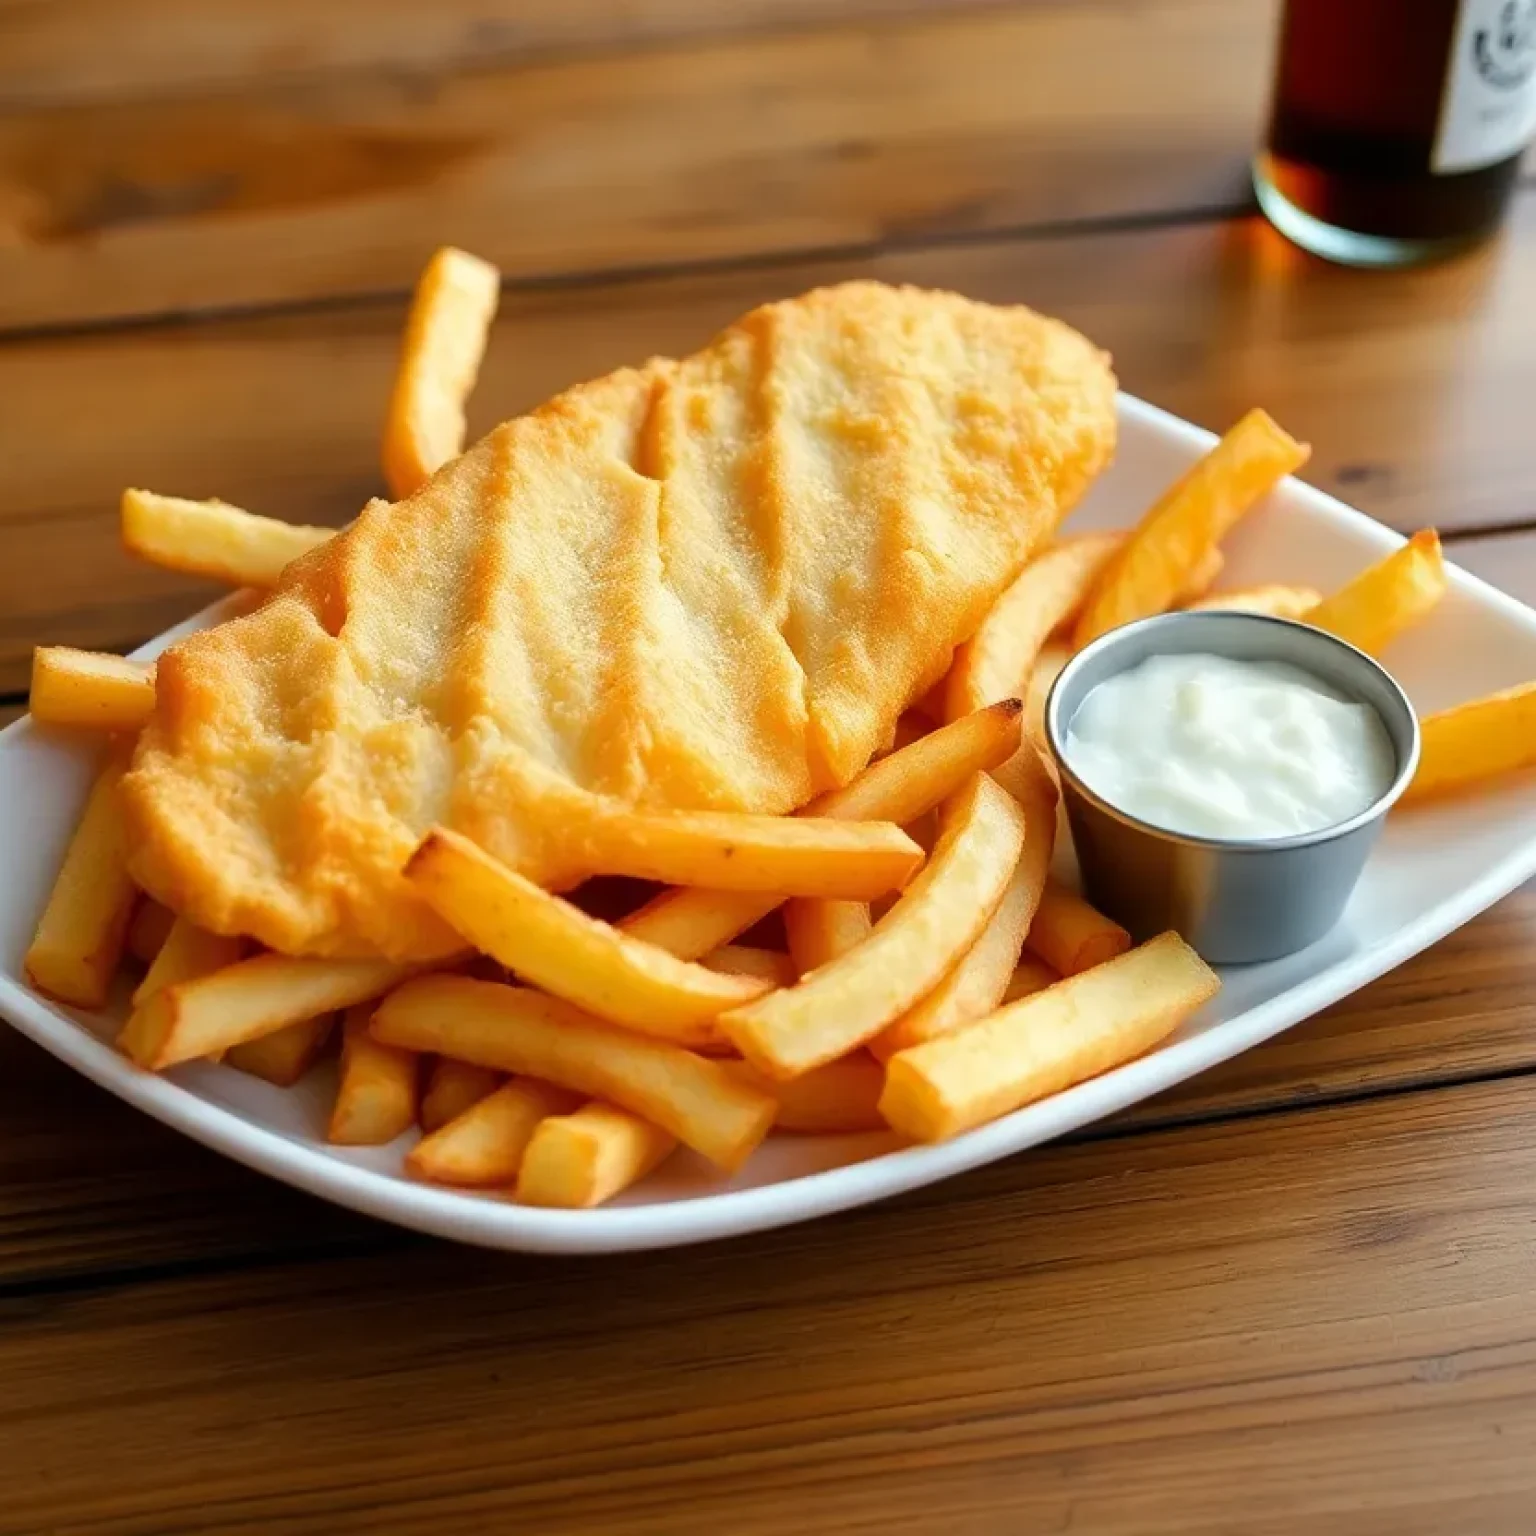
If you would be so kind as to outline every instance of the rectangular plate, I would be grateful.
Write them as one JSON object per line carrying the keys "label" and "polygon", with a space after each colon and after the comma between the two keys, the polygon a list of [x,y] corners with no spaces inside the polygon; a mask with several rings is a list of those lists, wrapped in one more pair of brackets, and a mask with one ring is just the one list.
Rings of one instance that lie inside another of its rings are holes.
{"label": "rectangular plate", "polygon": [[[1121,1110],[1259,1043],[1365,984],[1442,937],[1536,873],[1536,777],[1523,777],[1474,798],[1394,815],[1341,925],[1317,946],[1277,963],[1227,970],[1223,992],[1162,1048],[1115,1071],[938,1146],[904,1147],[887,1134],[832,1137],[773,1136],[736,1177],[723,1181],[691,1153],[680,1152],[638,1188],[592,1212],[542,1210],[410,1182],[399,1173],[408,1138],[382,1149],[339,1149],[322,1140],[334,1083],[319,1071],[294,1090],[282,1090],[219,1065],[194,1064],[157,1077],[135,1069],[108,1044],[123,1015],[123,999],[105,1016],[82,1015],[39,996],[25,983],[21,960],[90,782],[91,752],[22,720],[0,736],[0,847],[4,853],[0,908],[0,1013],[38,1044],[108,1090],[206,1145],[307,1191],[377,1217],[454,1239],[515,1250],[589,1252],[661,1247],[772,1227],[879,1200],[1006,1156]],[[1467,574],[1453,570],[1449,594],[1429,621],[1398,643],[1386,660],[1421,710],[1441,707],[1536,676],[1536,614]],[[1397,535],[1301,482],[1286,482],[1229,539],[1223,587],[1288,580],[1330,590],[1401,542]],[[1129,397],[1121,397],[1118,459],[1071,521],[1073,531],[1128,526],[1213,440],[1211,435]],[[149,657],[178,635],[218,618],[216,608],[142,650]]]}

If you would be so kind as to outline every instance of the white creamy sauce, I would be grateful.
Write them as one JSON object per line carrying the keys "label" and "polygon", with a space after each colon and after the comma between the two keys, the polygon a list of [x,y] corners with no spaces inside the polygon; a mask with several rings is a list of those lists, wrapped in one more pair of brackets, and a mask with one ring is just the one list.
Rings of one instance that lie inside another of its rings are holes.
{"label": "white creamy sauce", "polygon": [[1307,672],[1282,663],[1237,661],[1210,654],[1156,656],[1096,686],[1071,721],[1065,746],[1072,769],[1102,800],[1139,819],[1171,831],[1227,839],[1273,838],[1314,831],[1348,819],[1367,808],[1389,787],[1396,773],[1396,755],[1382,722],[1371,707],[1343,698]]}

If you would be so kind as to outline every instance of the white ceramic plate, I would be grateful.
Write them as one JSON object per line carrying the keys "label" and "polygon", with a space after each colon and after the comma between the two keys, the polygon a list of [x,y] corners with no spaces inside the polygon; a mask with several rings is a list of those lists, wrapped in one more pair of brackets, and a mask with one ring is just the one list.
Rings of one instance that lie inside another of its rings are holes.
{"label": "white ceramic plate", "polygon": [[[1159,1051],[941,1146],[904,1148],[887,1135],[770,1138],[738,1176],[722,1182],[700,1160],[682,1151],[634,1191],[598,1211],[568,1212],[523,1208],[504,1199],[429,1188],[398,1175],[405,1141],[379,1149],[337,1150],[322,1140],[332,1085],[318,1072],[296,1090],[281,1090],[227,1068],[194,1064],[158,1078],[135,1070],[106,1043],[122,1018],[121,1007],[97,1018],[59,1007],[27,987],[20,962],[90,781],[90,753],[22,721],[0,737],[0,1013],[41,1046],[108,1090],[202,1143],[304,1190],[377,1217],[454,1239],[521,1251],[590,1252],[661,1247],[772,1227],[875,1201],[1004,1157],[1122,1109],[1250,1048],[1361,986],[1442,937],[1536,873],[1536,779],[1529,778],[1463,802],[1394,816],[1339,929],[1308,951],[1273,964],[1228,970],[1222,994]],[[1536,614],[1459,570],[1439,611],[1385,658],[1420,708],[1438,708],[1536,675]],[[1397,535],[1314,489],[1293,481],[1245,521],[1229,543],[1222,586],[1291,580],[1331,589],[1400,542]],[[1118,460],[1071,522],[1074,529],[1126,526],[1213,440],[1210,435],[1131,398],[1121,398]],[[205,614],[144,649],[149,656],[180,633],[210,621]]]}

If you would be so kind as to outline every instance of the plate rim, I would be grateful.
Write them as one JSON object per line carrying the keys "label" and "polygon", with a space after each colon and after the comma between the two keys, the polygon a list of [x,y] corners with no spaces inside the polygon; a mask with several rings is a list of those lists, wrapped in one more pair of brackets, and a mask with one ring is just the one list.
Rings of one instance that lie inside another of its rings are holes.
{"label": "plate rim", "polygon": [[[0,1014],[30,1040],[98,1086],[189,1139],[303,1191],[374,1218],[444,1238],[498,1249],[547,1254],[589,1254],[654,1249],[716,1240],[825,1216],[911,1192],[1079,1129],[1239,1055],[1373,981],[1455,930],[1536,874],[1535,836],[1387,940],[1347,955],[1206,1033],[1177,1039],[1146,1056],[943,1143],[902,1147],[853,1163],[747,1188],[722,1190],[651,1203],[573,1211],[543,1209],[425,1184],[361,1165],[250,1120],[175,1079],[139,1070],[67,1011],[0,970]],[[1119,412],[1199,453],[1215,442],[1217,435],[1123,392],[1118,397]],[[1306,494],[1385,548],[1404,542],[1401,535],[1318,488],[1301,483]],[[1532,625],[1532,609],[1458,567],[1454,578],[1488,608]],[[208,623],[239,596],[223,598],[134,650],[134,657],[151,657],[175,639]],[[0,745],[29,727],[25,716],[0,733]]]}

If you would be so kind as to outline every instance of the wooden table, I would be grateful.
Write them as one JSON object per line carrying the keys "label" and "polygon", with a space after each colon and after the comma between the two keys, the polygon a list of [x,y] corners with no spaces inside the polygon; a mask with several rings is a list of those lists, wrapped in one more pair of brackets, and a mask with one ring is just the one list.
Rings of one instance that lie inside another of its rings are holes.
{"label": "wooden table", "polygon": [[[452,1249],[335,1211],[200,1151],[0,1031],[0,1531],[22,1533],[861,1532],[1524,1533],[1536,1528],[1536,892],[1526,891],[1329,1014],[1115,1124],[879,1208],[714,1248],[566,1263]],[[1126,387],[1216,428],[1259,401],[1316,446],[1310,477],[1401,529],[1436,522],[1464,564],[1529,600],[1536,586],[1536,186],[1521,193],[1502,242],[1449,266],[1399,275],[1354,274],[1305,259],[1252,217],[1244,167],[1261,115],[1273,7],[1248,0],[821,0],[586,0],[57,0],[0,13],[0,701],[18,713],[35,642],[129,647],[202,601],[202,588],[127,561],[115,544],[115,496],[124,482],[226,499],[297,520],[343,521],[376,488],[378,426],[409,282],[429,247],[453,240],[498,260],[510,282],[474,413],[482,426],[615,363],[689,346],[754,302],[855,273],[940,285],[1058,311],[1112,349]]]}

